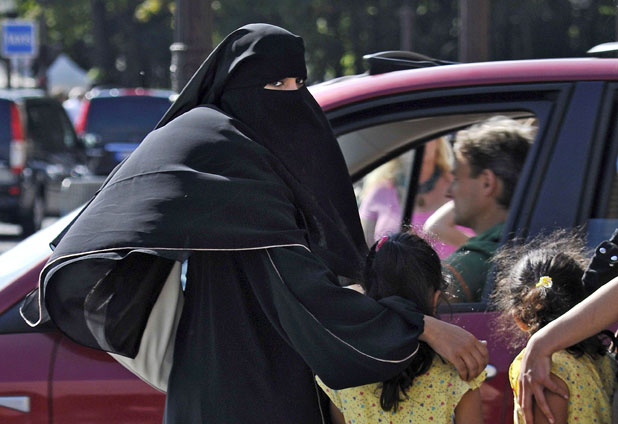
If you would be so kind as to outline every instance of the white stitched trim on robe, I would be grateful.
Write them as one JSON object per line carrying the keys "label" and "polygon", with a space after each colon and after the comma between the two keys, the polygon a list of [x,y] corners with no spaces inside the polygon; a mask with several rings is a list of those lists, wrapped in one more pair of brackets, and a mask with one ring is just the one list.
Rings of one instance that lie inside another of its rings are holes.
{"label": "white stitched trim on robe", "polygon": [[[398,360],[391,360],[379,358],[370,355],[361,351],[355,347],[345,341],[330,331],[328,328],[324,327],[318,319],[301,303],[299,302],[301,306],[307,313],[311,318],[320,324],[324,329],[328,333],[340,342],[349,347],[358,353],[369,358],[380,362],[393,363],[400,363],[406,361],[415,355],[418,351],[420,345],[418,342],[415,350],[408,356],[402,359]],[[270,253],[267,249],[266,252],[271,263],[280,280],[284,286],[288,287],[271,257]]]}

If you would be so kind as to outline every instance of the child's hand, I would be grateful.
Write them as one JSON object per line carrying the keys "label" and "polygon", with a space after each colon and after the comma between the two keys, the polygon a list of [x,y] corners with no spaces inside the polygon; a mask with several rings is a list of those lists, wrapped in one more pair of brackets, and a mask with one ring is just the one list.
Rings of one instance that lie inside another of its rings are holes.
{"label": "child's hand", "polygon": [[485,368],[488,362],[488,353],[485,341],[478,341],[475,336],[462,328],[455,325],[444,322],[429,316],[425,316],[425,329],[420,339],[430,345],[433,350],[450,362],[455,366],[463,380],[468,381],[478,376]]}

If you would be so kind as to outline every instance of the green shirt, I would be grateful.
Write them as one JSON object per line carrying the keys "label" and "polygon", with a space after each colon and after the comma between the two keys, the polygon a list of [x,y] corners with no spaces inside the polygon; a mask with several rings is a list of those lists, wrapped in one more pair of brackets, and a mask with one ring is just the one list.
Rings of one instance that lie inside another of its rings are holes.
{"label": "green shirt", "polygon": [[487,275],[490,266],[488,261],[495,252],[499,245],[503,230],[504,221],[490,228],[484,232],[470,239],[443,261],[446,273],[451,275],[452,286],[447,291],[455,297],[455,302],[480,302]]}

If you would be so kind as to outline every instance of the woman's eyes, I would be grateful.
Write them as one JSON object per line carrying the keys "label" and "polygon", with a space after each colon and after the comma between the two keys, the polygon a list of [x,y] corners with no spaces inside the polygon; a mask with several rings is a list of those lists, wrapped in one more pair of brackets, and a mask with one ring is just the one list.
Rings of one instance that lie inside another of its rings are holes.
{"label": "woman's eyes", "polygon": [[[284,87],[286,84],[286,79],[282,80],[280,80],[267,84],[267,85],[278,88],[280,87]],[[301,87],[305,85],[305,80],[306,79],[298,77],[300,78],[295,78],[295,82],[298,87]]]}

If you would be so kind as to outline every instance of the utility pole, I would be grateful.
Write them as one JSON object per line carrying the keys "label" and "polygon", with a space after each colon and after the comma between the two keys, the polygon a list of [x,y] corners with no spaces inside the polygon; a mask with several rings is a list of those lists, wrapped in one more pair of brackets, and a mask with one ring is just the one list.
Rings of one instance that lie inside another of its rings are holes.
{"label": "utility pole", "polygon": [[38,86],[46,92],[48,92],[47,72],[49,64],[49,52],[47,30],[47,26],[45,18],[45,7],[47,6],[48,0],[39,0],[42,9],[38,19],[38,36],[39,40],[38,59],[38,67],[37,78]]}
{"label": "utility pole", "polygon": [[172,56],[170,65],[172,89],[177,92],[181,91],[195,71],[196,71],[212,49],[212,14],[211,1],[197,0],[176,0],[176,4],[174,21],[175,25],[174,32],[174,42],[170,47]]}
{"label": "utility pole", "polygon": [[459,0],[460,29],[459,38],[459,61],[464,62],[468,62],[485,61],[489,59],[488,33],[489,15],[489,0]]}
{"label": "utility pole", "polygon": [[106,11],[105,0],[90,0],[91,7],[94,44],[93,61],[95,65],[101,72],[99,83],[108,84],[116,81],[115,60],[115,56],[113,52],[109,38],[110,33],[108,19]]}

